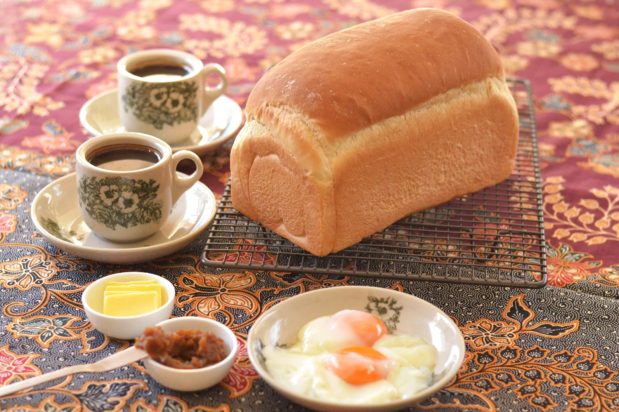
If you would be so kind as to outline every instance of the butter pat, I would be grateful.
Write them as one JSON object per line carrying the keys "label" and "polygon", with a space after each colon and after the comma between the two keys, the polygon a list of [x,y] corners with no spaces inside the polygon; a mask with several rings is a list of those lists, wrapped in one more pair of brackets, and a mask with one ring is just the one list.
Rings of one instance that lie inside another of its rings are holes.
{"label": "butter pat", "polygon": [[110,282],[105,285],[103,300],[103,314],[113,316],[132,316],[144,314],[158,309],[162,304],[162,287],[157,281],[132,281],[130,282]]}
{"label": "butter pat", "polygon": [[132,316],[147,313],[155,310],[161,306],[158,303],[158,297],[155,292],[149,291],[151,292],[140,292],[112,293],[113,294],[104,293],[104,314],[112,316]]}
{"label": "butter pat", "polygon": [[152,292],[156,294],[157,300],[157,305],[160,306],[161,304],[161,286],[157,284],[158,285],[133,285],[129,287],[125,287],[111,286],[105,288],[104,294],[107,295],[113,293],[122,294],[126,293],[141,292]]}
{"label": "butter pat", "polygon": [[159,283],[155,281],[151,280],[143,280],[139,281],[127,281],[126,282],[112,281],[106,283],[106,287],[113,286],[122,286],[124,287],[128,285],[159,285]]}

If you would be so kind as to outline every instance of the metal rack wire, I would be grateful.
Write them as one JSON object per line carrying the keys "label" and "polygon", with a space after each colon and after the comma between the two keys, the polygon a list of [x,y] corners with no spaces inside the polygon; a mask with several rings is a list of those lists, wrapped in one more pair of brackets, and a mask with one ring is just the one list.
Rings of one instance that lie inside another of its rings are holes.
{"label": "metal rack wire", "polygon": [[221,199],[203,251],[202,262],[208,266],[222,268],[374,277],[379,278],[411,279],[524,287],[543,287],[546,283],[546,259],[544,241],[541,186],[534,111],[530,82],[520,79],[509,79],[509,85],[518,106],[520,122],[520,132],[516,168],[511,177],[498,185],[453,200],[440,206],[413,214],[343,251],[321,258],[315,257],[242,215],[232,207],[228,185]]}

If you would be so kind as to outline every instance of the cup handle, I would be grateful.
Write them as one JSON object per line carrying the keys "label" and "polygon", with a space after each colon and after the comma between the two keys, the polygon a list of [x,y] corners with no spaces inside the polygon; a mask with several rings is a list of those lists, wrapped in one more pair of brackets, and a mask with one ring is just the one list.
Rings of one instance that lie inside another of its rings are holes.
{"label": "cup handle", "polygon": [[202,95],[202,115],[206,112],[214,100],[223,94],[227,89],[228,83],[225,70],[221,65],[214,63],[210,63],[205,65],[202,71],[202,75],[205,79],[206,84],[206,77],[213,73],[218,75],[220,79],[219,83],[213,87],[205,86]]}
{"label": "cup handle", "polygon": [[[203,173],[203,165],[199,156],[192,152],[186,150],[182,150],[172,154],[172,169],[173,177],[172,200],[172,204],[175,204],[179,197],[197,181],[199,180]],[[189,176],[185,176],[176,172],[179,163],[186,159],[190,160],[195,164],[196,170]]]}

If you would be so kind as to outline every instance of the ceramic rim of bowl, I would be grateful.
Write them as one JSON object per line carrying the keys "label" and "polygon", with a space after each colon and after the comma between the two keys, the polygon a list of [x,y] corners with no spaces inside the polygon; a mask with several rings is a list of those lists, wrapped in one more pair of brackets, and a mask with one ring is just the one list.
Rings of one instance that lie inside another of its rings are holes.
{"label": "ceramic rim of bowl", "polygon": [[[247,335],[247,352],[251,363],[261,377],[270,386],[290,399],[301,399],[308,403],[319,405],[321,411],[331,408],[352,408],[361,410],[379,410],[384,407],[390,410],[406,407],[430,396],[445,386],[457,373],[464,360],[466,348],[463,336],[455,322],[444,312],[440,308],[425,300],[410,294],[390,289],[370,286],[340,286],[313,290],[294,296],[275,305],[257,319]],[[255,325],[275,313],[279,304],[291,305],[292,300],[301,296],[308,298],[314,295],[345,293],[346,289],[352,293],[372,291],[383,294],[404,295],[406,299],[411,299],[417,303],[428,307],[445,318],[450,326],[456,333],[457,339],[455,343],[458,347],[458,358],[450,368],[443,372],[438,380],[433,381],[431,385],[408,398],[372,404],[356,404],[335,402],[310,397],[304,394],[292,391],[282,383],[275,380],[253,353],[253,341],[257,339]]]}
{"label": "ceramic rim of bowl", "polygon": [[[128,271],[110,274],[102,277],[93,282],[86,287],[82,295],[82,304],[85,310],[86,309],[105,319],[114,320],[135,320],[152,314],[158,311],[175,299],[176,293],[174,286],[170,281],[163,277],[149,272]],[[110,277],[124,277],[132,274],[142,277],[149,278],[156,278],[156,281],[165,289],[167,299],[157,309],[137,315],[125,316],[114,316],[105,314],[95,309],[87,302],[93,292],[92,286],[100,282],[111,281]]]}
{"label": "ceramic rim of bowl", "polygon": [[[230,338],[232,345],[226,357],[218,362],[201,368],[183,369],[171,367],[158,362],[149,356],[145,361],[151,362],[164,371],[174,373],[202,373],[221,366],[221,365],[230,361],[230,359],[236,357],[239,348],[236,336],[231,329],[217,321],[209,318],[205,318],[194,316],[180,316],[182,317],[171,318],[158,323],[154,326],[158,327],[165,323],[171,323],[178,322],[179,318],[184,321],[188,319],[194,320],[198,323],[212,324],[219,331],[221,331]],[[221,339],[224,340],[219,334],[212,332]],[[202,331],[207,331],[202,329],[198,329]]]}

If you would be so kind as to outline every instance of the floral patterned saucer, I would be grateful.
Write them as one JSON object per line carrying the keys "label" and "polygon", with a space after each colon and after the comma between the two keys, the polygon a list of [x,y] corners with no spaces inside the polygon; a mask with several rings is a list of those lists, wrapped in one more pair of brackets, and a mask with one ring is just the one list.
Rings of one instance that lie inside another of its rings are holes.
{"label": "floral patterned saucer", "polygon": [[[213,151],[235,136],[244,122],[243,111],[235,101],[225,95],[216,99],[201,119],[198,129],[187,139],[171,146],[173,151],[184,150],[189,150],[201,156]],[[102,134],[123,132],[125,130],[120,121],[118,113],[118,95],[116,89],[96,95],[83,105],[79,114],[81,124],[91,135],[98,136]]]}
{"label": "floral patterned saucer", "polygon": [[126,243],[116,243],[97,237],[84,222],[81,216],[78,203],[76,176],[72,173],[49,184],[38,193],[33,202],[31,210],[31,218],[38,231],[51,243],[60,249],[80,257],[107,263],[124,264],[143,262],[170,254],[184,247],[197,237],[208,225],[215,215],[216,203],[215,197],[209,188],[201,182],[197,182],[178,199],[167,221],[157,233],[141,241]]}

